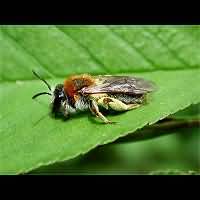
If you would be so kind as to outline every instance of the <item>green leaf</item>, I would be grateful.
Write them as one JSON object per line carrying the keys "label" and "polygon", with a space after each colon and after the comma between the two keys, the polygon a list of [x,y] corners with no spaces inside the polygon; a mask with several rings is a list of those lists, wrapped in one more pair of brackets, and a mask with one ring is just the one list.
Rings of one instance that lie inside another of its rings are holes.
{"label": "green leaf", "polygon": [[[0,103],[1,107],[0,118],[0,173],[24,173],[41,166],[60,161],[68,160],[89,151],[97,146],[109,143],[148,124],[152,124],[165,117],[189,106],[200,102],[199,87],[200,73],[199,40],[200,34],[199,27],[157,27],[106,27],[102,26],[76,27],[56,27],[52,26],[40,27],[4,27],[0,31]],[[45,91],[46,87],[32,75],[31,69],[35,70],[44,77],[53,85],[60,83],[70,74],[82,73],[101,74],[126,74],[143,77],[156,82],[157,90],[149,96],[147,104],[135,110],[115,115],[107,115],[110,120],[119,122],[111,125],[105,125],[98,121],[89,113],[83,113],[73,117],[67,121],[52,118],[48,115],[49,111],[49,96],[43,96],[34,101],[30,97],[39,91]]]}
{"label": "green leaf", "polygon": [[199,153],[198,148],[200,144],[200,138],[198,133],[198,129],[186,129],[186,133],[178,132],[179,131],[173,132],[168,131],[169,135],[165,135],[161,137],[158,137],[152,140],[144,140],[139,142],[135,142],[123,144],[115,143],[98,147],[91,151],[87,154],[79,156],[71,160],[46,166],[40,167],[40,168],[30,172],[30,174],[100,174],[148,174],[152,173],[154,174],[171,172],[174,171],[174,173],[179,174],[178,172],[194,171],[199,172]]}

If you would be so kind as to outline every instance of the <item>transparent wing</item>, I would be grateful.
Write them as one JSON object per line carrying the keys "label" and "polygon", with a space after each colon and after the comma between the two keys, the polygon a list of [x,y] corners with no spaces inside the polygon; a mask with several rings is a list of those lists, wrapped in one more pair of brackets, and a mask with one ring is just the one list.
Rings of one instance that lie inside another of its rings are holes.
{"label": "transparent wing", "polygon": [[146,80],[142,78],[126,76],[95,76],[96,84],[92,86],[88,87],[82,88],[80,92],[83,94],[87,94],[104,93],[113,93],[132,94],[144,94],[153,91],[155,87],[153,83],[153,82]]}

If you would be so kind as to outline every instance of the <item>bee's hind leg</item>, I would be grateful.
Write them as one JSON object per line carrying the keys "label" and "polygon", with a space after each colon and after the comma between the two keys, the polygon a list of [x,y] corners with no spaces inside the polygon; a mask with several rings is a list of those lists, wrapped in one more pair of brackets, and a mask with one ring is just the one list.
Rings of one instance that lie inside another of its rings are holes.
{"label": "bee's hind leg", "polygon": [[91,100],[90,102],[90,106],[89,107],[92,113],[103,120],[105,124],[106,122],[108,124],[109,123],[113,123],[113,122],[108,120],[99,110],[98,106],[95,100]]}
{"label": "bee's hind leg", "polygon": [[100,98],[98,101],[98,105],[99,105],[107,109],[109,109],[109,108],[116,111],[125,111],[130,110],[136,108],[137,108],[141,105],[137,104],[126,104],[119,100],[114,98],[108,97],[102,97],[104,98]]}

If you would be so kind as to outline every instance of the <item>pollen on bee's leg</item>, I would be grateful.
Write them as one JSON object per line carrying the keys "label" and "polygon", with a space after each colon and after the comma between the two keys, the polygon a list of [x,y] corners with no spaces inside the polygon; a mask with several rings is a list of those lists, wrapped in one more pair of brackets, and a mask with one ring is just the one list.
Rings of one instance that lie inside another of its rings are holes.
{"label": "pollen on bee's leg", "polygon": [[98,99],[97,103],[99,104],[97,105],[104,107],[105,109],[109,109],[109,103],[114,101],[110,98],[108,97],[103,97],[99,99]]}
{"label": "pollen on bee's leg", "polygon": [[112,102],[114,101],[110,98],[107,98],[107,97],[103,99],[103,103],[106,104],[110,104],[108,103]]}
{"label": "pollen on bee's leg", "polygon": [[135,109],[141,106],[140,104],[130,104],[128,105],[127,106],[127,110],[130,110]]}
{"label": "pollen on bee's leg", "polygon": [[97,103],[93,100],[91,100],[90,103],[90,109],[92,112],[93,113],[97,116],[96,117],[100,118],[103,122],[107,124],[111,124],[112,122],[105,117],[99,110]]}
{"label": "pollen on bee's leg", "polygon": [[98,100],[98,104],[102,106],[107,109],[109,109],[109,108],[116,111],[123,111],[127,110],[127,105],[117,99],[109,97],[104,97]]}

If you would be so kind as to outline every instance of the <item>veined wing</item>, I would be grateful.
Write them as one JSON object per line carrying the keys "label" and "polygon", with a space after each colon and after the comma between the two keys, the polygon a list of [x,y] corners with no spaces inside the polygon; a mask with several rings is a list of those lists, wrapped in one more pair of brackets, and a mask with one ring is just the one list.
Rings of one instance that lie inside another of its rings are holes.
{"label": "veined wing", "polygon": [[144,94],[150,92],[154,90],[154,84],[150,81],[146,80],[142,78],[137,77],[125,76],[96,76],[95,78],[97,83],[98,84],[87,87],[81,89],[80,91],[82,94],[86,94],[105,93],[111,93],[115,94],[118,93],[134,95],[135,94]]}

